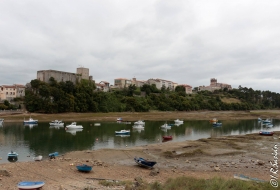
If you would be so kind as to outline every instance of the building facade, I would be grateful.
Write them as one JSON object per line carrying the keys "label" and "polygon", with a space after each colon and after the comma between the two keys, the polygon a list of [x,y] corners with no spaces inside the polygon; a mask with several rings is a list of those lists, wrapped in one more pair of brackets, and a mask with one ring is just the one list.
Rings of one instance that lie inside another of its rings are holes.
{"label": "building facade", "polygon": [[210,80],[210,85],[208,86],[200,86],[198,87],[198,91],[202,91],[204,90],[213,92],[213,91],[227,88],[228,90],[232,90],[232,89],[231,85],[224,83],[218,83],[217,80],[218,79],[212,78]]}
{"label": "building facade", "polygon": [[25,86],[23,85],[17,84],[13,84],[15,85],[1,85],[0,88],[0,100],[2,101],[6,100],[10,101],[15,98],[20,97],[24,97],[25,95]]}

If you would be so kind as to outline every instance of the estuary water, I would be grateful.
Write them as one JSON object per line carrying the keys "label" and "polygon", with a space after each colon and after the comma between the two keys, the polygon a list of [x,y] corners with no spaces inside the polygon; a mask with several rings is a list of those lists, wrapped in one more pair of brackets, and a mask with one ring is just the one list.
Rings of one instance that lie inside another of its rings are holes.
{"label": "estuary water", "polygon": [[[162,129],[161,126],[166,122],[170,124],[174,124],[174,121],[147,121],[143,130],[135,130],[133,127],[134,120],[131,124],[127,124],[112,122],[92,122],[77,121],[77,125],[82,125],[84,129],[74,130],[65,130],[65,127],[50,127],[49,122],[39,122],[38,125],[30,125],[25,126],[21,123],[4,123],[0,128],[0,164],[8,162],[7,155],[11,150],[18,153],[18,162],[25,161],[32,161],[34,156],[42,155],[43,159],[47,159],[49,153],[56,152],[63,154],[70,151],[81,150],[93,150],[107,148],[115,149],[116,148],[123,148],[158,143],[162,143],[162,136],[169,135],[173,136],[172,142],[191,140],[195,140],[203,138],[215,137],[233,135],[239,135],[253,133],[257,133],[266,127],[256,120],[230,120],[218,121],[223,123],[221,127],[213,127],[211,123],[207,120],[197,121],[185,120],[183,125],[177,126],[172,126],[171,129]],[[274,119],[272,122],[274,126],[265,130],[272,131],[280,131],[280,120]],[[130,129],[131,131],[130,135],[122,136],[115,135],[115,132],[123,129]],[[100,126],[95,126],[94,123],[100,123]],[[65,122],[64,126],[69,124],[72,122]]]}

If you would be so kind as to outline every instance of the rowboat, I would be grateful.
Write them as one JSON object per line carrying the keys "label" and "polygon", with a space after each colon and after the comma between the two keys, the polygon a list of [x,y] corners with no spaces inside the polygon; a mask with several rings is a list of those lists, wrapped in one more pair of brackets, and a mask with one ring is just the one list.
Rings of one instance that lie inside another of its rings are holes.
{"label": "rowboat", "polygon": [[83,165],[78,165],[75,167],[79,170],[77,171],[84,172],[90,172],[92,170],[92,166],[89,166],[85,164],[81,164]]}
{"label": "rowboat", "polygon": [[18,186],[19,190],[25,190],[30,189],[28,190],[33,189],[38,189],[42,187],[42,185],[43,187],[45,183],[42,181],[23,181],[19,183],[18,182]]}
{"label": "rowboat", "polygon": [[139,166],[148,167],[146,168],[151,168],[158,162],[153,161],[149,161],[143,158],[139,157],[135,157],[134,160]]}
{"label": "rowboat", "polygon": [[162,137],[164,141],[165,140],[172,140],[173,138],[171,135],[169,136],[164,136]]}
{"label": "rowboat", "polygon": [[38,156],[33,158],[34,161],[41,161],[42,160],[42,156],[40,155]]}
{"label": "rowboat", "polygon": [[273,136],[274,132],[272,131],[261,131],[260,130],[259,135],[269,136]]}
{"label": "rowboat", "polygon": [[57,152],[53,152],[55,153],[50,153],[49,155],[49,159],[50,157],[51,159],[56,157],[60,154]]}

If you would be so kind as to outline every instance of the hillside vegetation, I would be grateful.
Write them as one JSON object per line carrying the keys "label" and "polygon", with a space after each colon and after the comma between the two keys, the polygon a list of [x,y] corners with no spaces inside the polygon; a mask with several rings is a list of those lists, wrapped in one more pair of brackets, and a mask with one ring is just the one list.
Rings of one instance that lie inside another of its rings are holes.
{"label": "hillside vegetation", "polygon": [[202,91],[191,94],[186,94],[182,86],[177,86],[175,91],[171,91],[167,88],[163,87],[160,91],[155,85],[144,85],[140,88],[136,88],[134,84],[126,88],[109,92],[96,91],[95,83],[87,80],[83,80],[76,85],[69,81],[59,83],[50,77],[49,83],[42,82],[36,79],[31,81],[31,87],[26,89],[26,95],[24,101],[26,108],[29,112],[50,113],[81,112],[147,112],[152,110],[167,111],[186,111],[209,110],[218,111],[225,110],[250,110],[273,109],[279,109],[280,105],[280,97],[279,93],[267,91],[261,91],[239,86],[239,88],[231,90],[225,89],[212,92],[206,91]]}

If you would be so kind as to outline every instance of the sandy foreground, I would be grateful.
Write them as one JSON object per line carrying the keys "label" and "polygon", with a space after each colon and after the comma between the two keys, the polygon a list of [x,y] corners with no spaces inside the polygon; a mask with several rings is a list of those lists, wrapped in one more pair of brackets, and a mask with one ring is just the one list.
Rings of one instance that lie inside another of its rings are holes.
{"label": "sandy foreground", "polygon": [[[280,132],[276,131],[273,136],[261,136],[257,134],[251,134],[239,136],[231,136],[214,138],[202,139],[194,141],[174,142],[170,141],[136,147],[128,147],[124,149],[108,149],[76,151],[65,154],[53,159],[45,158],[41,161],[8,163],[0,164],[0,189],[7,190],[17,189],[17,183],[21,181],[44,181],[46,185],[41,189],[48,190],[65,189],[69,190],[90,188],[95,189],[109,189],[98,184],[100,179],[108,179],[122,181],[133,181],[137,176],[148,182],[153,182],[155,181],[164,182],[169,178],[184,176],[192,176],[198,178],[208,179],[216,176],[229,179],[233,178],[234,174],[242,174],[247,176],[269,181],[271,165],[270,161],[274,162],[275,159],[271,153],[275,153],[274,147],[280,147]],[[176,112],[160,114],[171,119],[211,119],[215,117],[219,119],[257,119],[257,117],[280,119],[280,111],[275,111],[235,112]],[[153,170],[140,167],[133,161],[135,156],[152,160],[157,162]],[[77,171],[76,165],[81,163],[92,165],[94,169],[89,173],[82,173]],[[123,113],[122,116],[128,120],[135,121],[139,119],[137,113]],[[92,119],[101,121],[108,120],[115,120],[117,115],[113,115],[108,114],[104,119],[104,115]],[[17,121],[17,116],[0,115],[6,121]],[[153,118],[151,112],[148,118],[140,116],[145,120],[157,120],[157,112]],[[110,189],[124,189],[124,187],[111,187]],[[43,115],[48,120],[47,116]]]}

